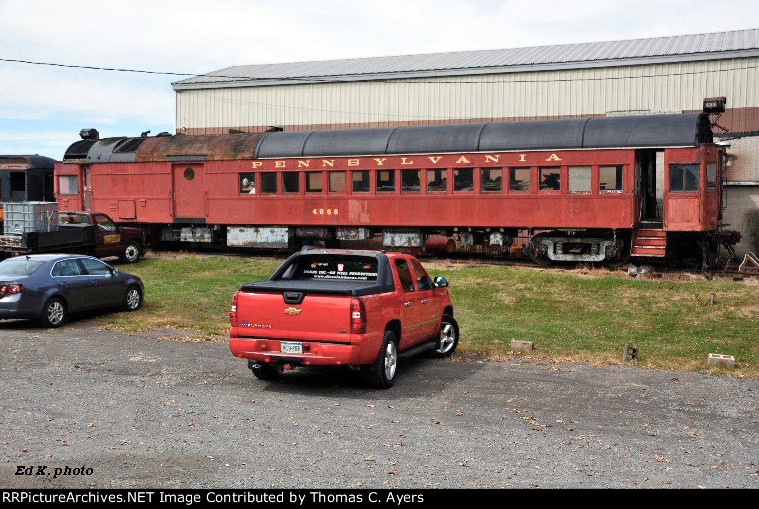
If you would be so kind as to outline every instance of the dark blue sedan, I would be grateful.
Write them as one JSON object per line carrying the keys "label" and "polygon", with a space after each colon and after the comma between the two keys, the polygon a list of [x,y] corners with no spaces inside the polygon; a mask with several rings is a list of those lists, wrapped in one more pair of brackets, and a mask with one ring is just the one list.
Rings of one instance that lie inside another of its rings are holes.
{"label": "dark blue sedan", "polygon": [[96,309],[118,307],[134,312],[141,307],[144,294],[144,286],[140,278],[134,275],[121,272],[98,259],[89,256],[65,254],[40,254],[14,257],[0,262],[0,319],[24,318],[37,320],[45,327],[58,327],[65,323],[71,313]]}

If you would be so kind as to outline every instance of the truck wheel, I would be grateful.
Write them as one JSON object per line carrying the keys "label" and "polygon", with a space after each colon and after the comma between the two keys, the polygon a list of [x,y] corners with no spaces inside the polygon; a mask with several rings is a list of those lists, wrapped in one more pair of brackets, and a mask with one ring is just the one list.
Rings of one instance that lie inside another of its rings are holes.
{"label": "truck wheel", "polygon": [[278,380],[284,370],[281,365],[266,363],[257,363],[249,360],[248,365],[249,369],[253,372],[254,376],[260,380],[273,381]]}
{"label": "truck wheel", "polygon": [[59,327],[65,323],[68,317],[68,314],[65,303],[62,299],[56,297],[48,300],[44,306],[39,320],[42,326],[50,328],[55,328]]}
{"label": "truck wheel", "polygon": [[130,242],[125,248],[123,253],[120,258],[122,262],[131,263],[138,261],[141,255],[141,250],[139,245],[135,242]]}
{"label": "truck wheel", "polygon": [[457,347],[459,338],[459,329],[456,320],[450,315],[443,315],[438,340],[438,346],[436,350],[434,350],[434,355],[438,357],[448,357],[453,354]]}
{"label": "truck wheel", "polygon": [[397,369],[398,356],[396,335],[393,331],[387,330],[384,334],[383,343],[377,360],[370,366],[365,367],[364,373],[364,377],[367,383],[373,387],[383,389],[391,387],[395,381]]}
{"label": "truck wheel", "polygon": [[124,306],[127,311],[136,311],[141,307],[142,303],[142,293],[137,285],[132,285],[127,289],[125,297],[125,301]]}

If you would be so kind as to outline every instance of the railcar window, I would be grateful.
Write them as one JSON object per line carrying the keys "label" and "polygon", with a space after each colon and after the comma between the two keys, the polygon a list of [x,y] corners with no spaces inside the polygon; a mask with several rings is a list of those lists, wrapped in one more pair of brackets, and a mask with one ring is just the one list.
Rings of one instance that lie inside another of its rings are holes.
{"label": "railcar window", "polygon": [[716,163],[707,163],[707,189],[714,189],[716,186],[716,170],[717,166]]}
{"label": "railcar window", "polygon": [[59,194],[64,195],[78,195],[78,180],[77,176],[58,176],[58,186]]}
{"label": "railcar window", "polygon": [[483,168],[480,175],[481,179],[481,193],[500,193],[502,190],[502,174],[503,172],[501,168]]}
{"label": "railcar window", "polygon": [[623,165],[616,165],[614,166],[599,166],[599,185],[600,191],[623,191]]}
{"label": "railcar window", "polygon": [[239,194],[255,194],[255,173],[239,173]]}
{"label": "railcar window", "polygon": [[353,170],[352,173],[352,192],[356,193],[359,192],[370,192],[370,172],[367,170]]}
{"label": "railcar window", "polygon": [[321,193],[323,189],[323,179],[322,172],[306,172],[306,187],[305,191],[309,193]]}
{"label": "railcar window", "polygon": [[420,180],[420,170],[402,170],[401,175],[401,182],[402,186],[401,189],[403,193],[416,193],[420,192],[421,187]]}
{"label": "railcar window", "polygon": [[335,171],[329,173],[329,192],[334,193],[345,193],[347,188],[346,187],[346,172],[342,171]]}
{"label": "railcar window", "polygon": [[699,164],[671,164],[669,169],[670,171],[670,191],[699,191]]}
{"label": "railcar window", "polygon": [[427,192],[447,192],[447,169],[431,169],[427,171]]}
{"label": "railcar window", "polygon": [[591,166],[577,166],[568,168],[568,191],[571,193],[589,193],[591,190]]}
{"label": "railcar window", "polygon": [[453,180],[454,184],[454,191],[474,191],[474,168],[462,168],[460,169],[454,169],[454,176]]}
{"label": "railcar window", "polygon": [[260,175],[261,190],[261,194],[276,194],[277,190],[277,181],[275,172],[262,172]]}
{"label": "railcar window", "polygon": [[282,189],[283,193],[299,193],[299,173],[295,172],[287,172],[282,174]]}
{"label": "railcar window", "polygon": [[510,177],[509,188],[510,192],[531,192],[531,168],[515,168],[510,168]]}
{"label": "railcar window", "polygon": [[25,172],[13,171],[9,172],[10,176],[10,187],[11,193],[22,193],[26,191],[26,176]]}
{"label": "railcar window", "polygon": [[541,167],[539,170],[539,190],[549,191],[552,190],[559,191],[561,187],[560,176],[560,168],[552,167]]}
{"label": "railcar window", "polygon": [[377,192],[391,192],[395,190],[395,170],[378,170],[376,173],[376,188]]}

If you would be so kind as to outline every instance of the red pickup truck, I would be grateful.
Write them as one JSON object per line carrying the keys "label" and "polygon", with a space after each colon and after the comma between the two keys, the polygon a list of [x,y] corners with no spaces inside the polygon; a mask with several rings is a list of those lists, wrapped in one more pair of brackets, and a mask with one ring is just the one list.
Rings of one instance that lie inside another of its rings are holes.
{"label": "red pickup truck", "polygon": [[433,282],[417,259],[407,254],[374,251],[308,250],[294,254],[266,281],[243,284],[232,298],[230,316],[230,351],[237,357],[248,359],[248,366],[259,379],[276,380],[284,370],[299,366],[349,366],[360,370],[369,384],[384,389],[395,383],[397,359],[427,351],[441,357],[450,356],[457,348],[459,332],[445,278],[437,276]]}

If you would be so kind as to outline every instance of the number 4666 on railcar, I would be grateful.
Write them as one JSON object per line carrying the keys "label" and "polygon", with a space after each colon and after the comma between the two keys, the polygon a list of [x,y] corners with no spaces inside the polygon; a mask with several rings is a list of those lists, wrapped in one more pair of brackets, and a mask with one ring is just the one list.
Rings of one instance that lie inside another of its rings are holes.
{"label": "number 4666 on railcar", "polygon": [[231,247],[297,249],[306,244],[356,246],[356,242],[377,242],[388,248],[461,250],[504,253],[520,247],[536,261],[624,262],[629,256],[650,259],[695,254],[708,263],[721,245],[737,242],[736,233],[721,231],[724,147],[714,143],[709,116],[705,113],[604,117],[528,122],[502,122],[416,127],[198,135],[167,135],[99,139],[95,130],[83,130],[83,139],[69,146],[63,162],[56,164],[56,197],[63,207],[105,211],[117,221],[149,228],[153,241],[221,244]]}

